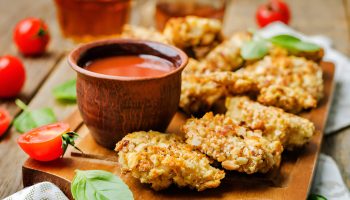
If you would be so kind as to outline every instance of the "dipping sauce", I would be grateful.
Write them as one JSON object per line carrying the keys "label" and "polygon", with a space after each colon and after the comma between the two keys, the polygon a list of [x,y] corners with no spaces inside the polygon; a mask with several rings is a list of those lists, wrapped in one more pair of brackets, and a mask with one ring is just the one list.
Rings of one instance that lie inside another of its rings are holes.
{"label": "dipping sauce", "polygon": [[85,69],[94,72],[107,75],[117,76],[134,77],[138,78],[145,77],[156,77],[161,76],[175,69],[174,65],[169,61],[165,59],[156,56],[150,55],[131,55],[127,56],[116,56],[98,59],[91,61],[86,64]]}

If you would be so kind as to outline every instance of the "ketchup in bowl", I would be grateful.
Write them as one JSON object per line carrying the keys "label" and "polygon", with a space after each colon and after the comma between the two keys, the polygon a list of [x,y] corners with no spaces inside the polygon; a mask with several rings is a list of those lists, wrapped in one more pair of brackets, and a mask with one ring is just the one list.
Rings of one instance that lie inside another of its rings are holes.
{"label": "ketchup in bowl", "polygon": [[77,73],[77,102],[80,113],[86,126],[97,143],[109,149],[114,149],[117,142],[129,133],[142,130],[146,131],[151,130],[164,132],[168,126],[175,113],[177,112],[181,93],[181,73],[187,64],[188,58],[184,52],[172,46],[160,43],[150,41],[126,39],[112,39],[97,41],[81,45],[71,52],[68,57],[69,64]]}
{"label": "ketchup in bowl", "polygon": [[118,76],[133,77],[137,78],[148,77],[158,77],[163,75],[175,69],[174,65],[169,61],[165,59],[156,56],[150,55],[144,55],[128,55],[108,57],[94,60],[86,63],[85,69],[93,72],[107,75]]}

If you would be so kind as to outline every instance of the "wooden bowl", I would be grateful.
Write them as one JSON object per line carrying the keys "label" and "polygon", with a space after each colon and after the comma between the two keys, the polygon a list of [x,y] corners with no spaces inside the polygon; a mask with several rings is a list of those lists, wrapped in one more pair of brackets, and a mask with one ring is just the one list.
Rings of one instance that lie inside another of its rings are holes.
{"label": "wooden bowl", "polygon": [[[113,39],[94,42],[82,45],[71,52],[68,57],[68,61],[70,65],[77,73],[77,99],[78,107],[84,122],[87,126],[96,142],[103,146],[111,149],[115,147],[116,142],[120,140],[127,134],[135,131],[146,130],[144,131],[152,130],[163,131],[166,129],[177,110],[181,91],[181,73],[187,63],[188,59],[185,53],[178,49],[168,45],[150,41],[119,39]],[[120,55],[133,55],[137,54],[146,54],[160,57],[173,63],[176,68],[162,76],[141,78],[112,76],[92,72],[83,68],[87,62],[99,58]]]}

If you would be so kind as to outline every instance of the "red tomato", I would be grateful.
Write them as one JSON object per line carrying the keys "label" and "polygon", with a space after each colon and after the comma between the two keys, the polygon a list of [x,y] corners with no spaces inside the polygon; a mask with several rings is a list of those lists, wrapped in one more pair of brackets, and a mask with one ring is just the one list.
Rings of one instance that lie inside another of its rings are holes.
{"label": "red tomato", "polygon": [[15,57],[7,55],[6,56],[0,57],[0,98],[7,98],[15,96],[20,92],[23,86],[25,79],[25,70],[21,61]]}
{"label": "red tomato", "polygon": [[257,23],[258,23],[260,27],[263,27],[274,21],[281,21],[286,24],[288,24],[290,19],[290,12],[287,4],[281,0],[271,0],[266,4],[262,5],[257,9],[256,16]]}
{"label": "red tomato", "polygon": [[11,118],[7,110],[3,108],[0,108],[0,136],[2,136],[7,130],[10,124],[11,120]]}
{"label": "red tomato", "polygon": [[60,157],[64,153],[62,145],[63,140],[62,139],[63,134],[69,132],[69,125],[65,123],[56,123],[34,129],[20,136],[17,141],[20,147],[32,158],[36,160],[43,161],[49,161],[54,160]]}
{"label": "red tomato", "polygon": [[28,18],[19,22],[16,26],[14,32],[14,40],[20,52],[25,55],[29,56],[33,56],[42,54],[45,50],[48,43],[50,39],[50,37],[47,26],[41,19],[33,18]]}

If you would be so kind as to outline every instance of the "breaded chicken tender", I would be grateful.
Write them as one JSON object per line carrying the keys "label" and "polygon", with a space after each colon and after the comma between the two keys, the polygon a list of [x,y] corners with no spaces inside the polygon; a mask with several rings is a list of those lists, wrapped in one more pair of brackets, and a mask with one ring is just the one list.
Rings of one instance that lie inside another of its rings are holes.
{"label": "breaded chicken tender", "polygon": [[171,44],[171,41],[170,41],[161,33],[153,29],[140,27],[139,26],[125,25],[124,24],[123,30],[121,36],[121,38],[127,38],[136,39],[147,40],[164,43],[167,44]]}
{"label": "breaded chicken tender", "polygon": [[161,190],[167,188],[173,183],[181,187],[186,187],[195,188],[200,191],[210,188],[217,188],[220,184],[220,180],[224,178],[226,172],[215,168],[210,165],[210,160],[203,154],[195,150],[189,145],[185,143],[179,136],[172,134],[165,134],[153,131],[145,132],[142,131],[129,134],[117,143],[115,150],[118,152],[120,164],[124,173],[130,172],[133,177],[140,179],[141,183],[149,183],[154,190]]}
{"label": "breaded chicken tender", "polygon": [[303,89],[299,87],[293,87],[277,85],[269,85],[271,86],[263,87],[260,91],[257,101],[265,105],[269,105],[281,108],[288,112],[294,113],[298,113],[305,109],[315,108],[317,105],[317,100],[309,93]]}
{"label": "breaded chicken tender", "polygon": [[234,71],[243,65],[244,60],[241,56],[240,51],[243,44],[251,40],[252,40],[252,35],[247,32],[239,32],[234,34],[227,40],[223,42],[216,47],[211,51],[207,55],[204,60],[206,67],[205,66],[206,71],[216,72],[221,71]]}
{"label": "breaded chicken tender", "polygon": [[219,72],[199,73],[195,72],[200,69],[198,61],[192,61],[187,72],[184,73],[180,103],[180,108],[189,113],[195,114],[200,111],[205,112],[209,111],[210,107],[220,98],[229,95],[233,95],[244,94],[249,95],[253,94],[257,97],[257,101],[265,105],[278,107],[288,112],[297,113],[303,110],[317,107],[317,102],[323,97],[323,89],[322,68],[316,63],[299,57],[289,56],[282,56],[276,57],[266,56],[265,58],[251,65],[245,67],[235,72]]}
{"label": "breaded chicken tender", "polygon": [[287,56],[288,57],[283,56],[275,57],[267,56],[251,65],[245,67],[235,72],[238,74],[250,77],[257,83],[260,93],[257,99],[261,104],[279,107],[288,112],[297,113],[304,109],[314,108],[317,106],[317,102],[323,97],[323,89],[322,68],[316,63],[301,57]]}
{"label": "breaded chicken tender", "polygon": [[258,172],[265,173],[271,169],[280,165],[281,155],[283,148],[279,140],[271,141],[263,137],[261,131],[257,130],[252,131],[245,127],[241,126],[230,118],[223,115],[213,115],[213,113],[209,112],[200,119],[193,118],[188,120],[182,128],[186,135],[186,142],[192,145],[203,153],[207,155],[221,163],[222,167],[228,170],[233,170],[250,174]]}
{"label": "breaded chicken tender", "polygon": [[179,107],[188,114],[198,115],[209,111],[212,106],[216,102],[221,98],[228,95],[228,94],[233,95],[243,94],[256,92],[258,91],[256,83],[251,79],[247,77],[230,72],[215,72],[211,73],[202,75],[183,75],[182,80],[181,95],[180,100]]}
{"label": "breaded chicken tender", "polygon": [[226,99],[226,107],[227,109],[226,116],[231,118],[245,125],[254,130],[262,130],[263,136],[267,138],[272,141],[276,140],[280,140],[284,148],[290,150],[296,147],[302,146],[308,142],[313,135],[315,131],[315,127],[313,123],[306,119],[293,114],[287,113],[280,109],[275,107],[269,106],[265,106],[257,102],[252,101],[247,97],[230,97]]}
{"label": "breaded chicken tender", "polygon": [[193,54],[195,58],[199,59],[204,57],[207,53],[221,42],[223,38],[221,31],[222,29],[222,25],[220,21],[215,19],[202,18],[193,16],[188,16],[183,18],[173,18],[168,21],[165,26],[163,33],[164,36],[176,46],[182,49],[190,55]]}

